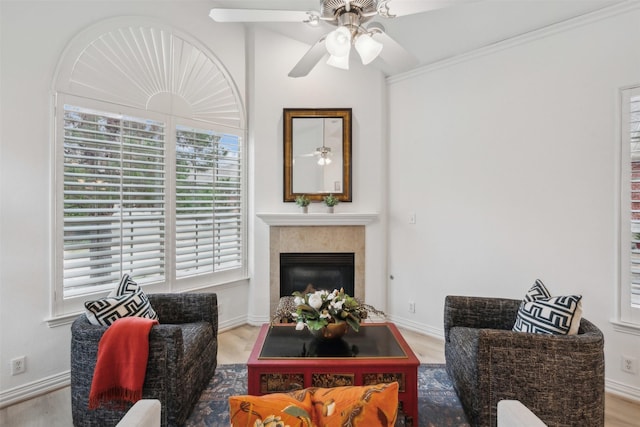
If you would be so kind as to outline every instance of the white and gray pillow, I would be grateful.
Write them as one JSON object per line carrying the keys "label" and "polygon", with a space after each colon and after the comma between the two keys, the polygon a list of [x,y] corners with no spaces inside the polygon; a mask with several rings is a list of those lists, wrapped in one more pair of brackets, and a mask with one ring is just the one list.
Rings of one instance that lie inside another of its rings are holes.
{"label": "white and gray pillow", "polygon": [[116,320],[123,317],[136,316],[157,320],[158,318],[142,288],[126,274],[124,274],[119,284],[107,297],[92,301],[85,302],[85,312],[89,322],[95,325],[109,326]]}
{"label": "white and gray pillow", "polygon": [[515,323],[512,329],[518,332],[524,332],[548,334],[565,334],[572,335],[577,334],[582,316],[582,295],[573,295],[552,297],[548,290],[540,280],[536,280],[535,284],[529,290],[519,307]]}

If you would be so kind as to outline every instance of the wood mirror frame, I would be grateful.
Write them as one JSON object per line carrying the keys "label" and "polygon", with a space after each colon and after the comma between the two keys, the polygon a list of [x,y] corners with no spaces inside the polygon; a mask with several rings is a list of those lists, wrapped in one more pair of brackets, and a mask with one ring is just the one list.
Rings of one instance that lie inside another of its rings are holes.
{"label": "wood mirror frame", "polygon": [[[284,108],[283,113],[284,167],[284,202],[295,202],[296,197],[303,194],[313,201],[321,201],[325,195],[332,194],[342,202],[352,202],[351,189],[352,109],[296,109]],[[334,145],[330,155],[334,165],[329,168],[317,165],[320,155],[318,148],[330,147]],[[316,126],[315,120],[319,120],[317,126],[321,126],[320,135],[317,131],[311,138],[308,131],[304,134],[300,131],[301,126],[309,124]],[[332,139],[326,136],[325,130],[329,126],[334,126],[336,137]],[[333,170],[332,176],[325,178],[325,172],[329,169]],[[318,174],[322,174],[323,178],[314,178]],[[341,133],[336,127],[341,124]]]}

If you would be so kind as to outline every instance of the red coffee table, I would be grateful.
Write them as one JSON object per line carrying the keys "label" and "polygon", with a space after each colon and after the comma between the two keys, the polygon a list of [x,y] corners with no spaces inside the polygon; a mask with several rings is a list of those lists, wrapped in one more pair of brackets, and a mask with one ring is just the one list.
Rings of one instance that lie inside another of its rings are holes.
{"label": "red coffee table", "polygon": [[294,324],[263,325],[248,361],[248,394],[255,395],[288,391],[310,387],[328,387],[354,385],[367,385],[397,381],[399,385],[399,400],[403,403],[404,412],[418,422],[417,376],[419,361],[393,323],[366,323],[361,325],[359,332],[349,330],[343,338],[335,342],[324,342],[316,340],[307,330],[296,332]]}

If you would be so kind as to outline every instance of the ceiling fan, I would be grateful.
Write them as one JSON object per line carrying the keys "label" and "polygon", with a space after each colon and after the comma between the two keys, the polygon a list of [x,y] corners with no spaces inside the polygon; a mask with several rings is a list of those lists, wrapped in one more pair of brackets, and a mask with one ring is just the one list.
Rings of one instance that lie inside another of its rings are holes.
{"label": "ceiling fan", "polygon": [[[388,18],[419,13],[452,5],[456,3],[464,3],[477,0],[403,0],[319,0],[319,10],[246,9],[214,7],[210,12],[210,17],[216,22],[300,22],[315,26],[325,22],[338,28],[322,36],[307,52],[289,73],[290,78],[306,76],[325,55],[329,53],[328,65],[348,70],[350,53],[352,45],[365,65],[378,58],[400,70],[409,69],[417,64],[417,60],[386,33],[382,24],[378,22],[369,22],[378,17]],[[309,2],[298,2],[301,7]]]}

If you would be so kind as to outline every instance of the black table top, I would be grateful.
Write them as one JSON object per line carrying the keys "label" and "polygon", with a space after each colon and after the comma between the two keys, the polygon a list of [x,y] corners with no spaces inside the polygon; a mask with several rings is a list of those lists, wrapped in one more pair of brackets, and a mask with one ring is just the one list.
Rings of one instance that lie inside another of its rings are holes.
{"label": "black table top", "polygon": [[368,325],[363,323],[357,333],[350,328],[342,338],[324,341],[313,337],[308,330],[297,331],[292,325],[273,325],[269,329],[259,356],[260,359],[305,358],[406,358],[407,355],[398,342],[391,329],[385,324]]}

